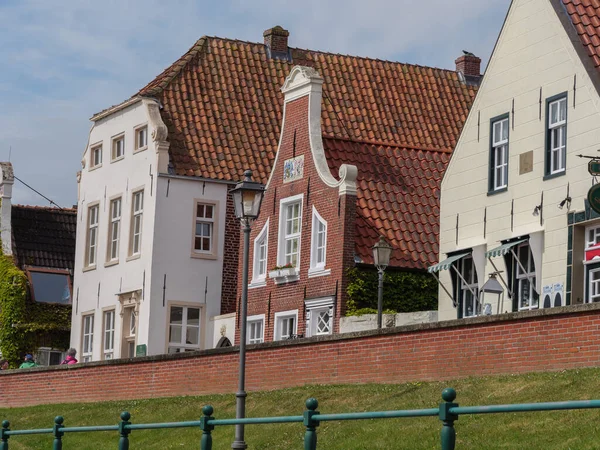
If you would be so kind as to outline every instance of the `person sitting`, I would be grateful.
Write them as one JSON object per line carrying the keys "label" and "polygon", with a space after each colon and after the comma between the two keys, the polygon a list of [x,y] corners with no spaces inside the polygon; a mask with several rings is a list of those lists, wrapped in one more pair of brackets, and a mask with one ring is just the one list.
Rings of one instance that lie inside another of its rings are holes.
{"label": "person sitting", "polygon": [[30,354],[26,354],[24,358],[24,362],[20,365],[19,369],[37,367],[38,365],[34,360],[32,355]]}
{"label": "person sitting", "polygon": [[70,365],[78,363],[78,361],[75,357],[77,352],[74,348],[71,348],[67,350],[66,355],[67,355],[65,359],[61,363],[61,365]]}

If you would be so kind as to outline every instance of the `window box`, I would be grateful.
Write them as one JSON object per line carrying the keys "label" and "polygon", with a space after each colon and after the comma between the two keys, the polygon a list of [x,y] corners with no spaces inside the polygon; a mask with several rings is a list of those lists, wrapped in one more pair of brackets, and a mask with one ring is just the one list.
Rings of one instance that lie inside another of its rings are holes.
{"label": "window box", "polygon": [[269,272],[269,278],[273,278],[274,279],[294,276],[297,275],[297,270],[294,266],[289,268],[283,268],[271,270]]}

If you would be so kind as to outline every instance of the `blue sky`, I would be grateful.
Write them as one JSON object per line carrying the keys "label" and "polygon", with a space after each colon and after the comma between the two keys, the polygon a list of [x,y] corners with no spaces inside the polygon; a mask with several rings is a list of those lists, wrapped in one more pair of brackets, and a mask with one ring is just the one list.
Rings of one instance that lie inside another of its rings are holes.
{"label": "blue sky", "polygon": [[[463,49],[471,51],[487,62],[511,0],[368,0],[243,1],[239,0],[204,1],[180,0],[0,0],[0,160],[7,160],[12,146],[11,159],[17,176],[63,206],[71,206],[77,202],[76,176],[91,125],[89,117],[94,113],[128,98],[187,50],[202,34],[262,42],[262,31],[277,24],[290,30],[290,46],[385,59],[453,69],[455,60]],[[47,205],[47,201],[15,182],[14,203]]]}

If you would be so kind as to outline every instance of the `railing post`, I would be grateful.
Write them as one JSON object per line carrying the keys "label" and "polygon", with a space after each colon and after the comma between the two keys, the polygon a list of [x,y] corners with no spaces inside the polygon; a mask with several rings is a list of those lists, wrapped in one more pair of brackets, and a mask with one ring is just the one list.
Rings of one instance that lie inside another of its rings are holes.
{"label": "railing post", "polygon": [[212,437],[211,433],[215,426],[209,424],[208,421],[215,419],[212,416],[214,409],[211,405],[207,405],[203,407],[202,411],[204,415],[200,420],[200,427],[203,431],[201,442],[201,450],[212,450]]}
{"label": "railing post", "polygon": [[131,417],[130,413],[126,411],[123,411],[120,416],[121,420],[119,424],[119,431],[120,435],[119,446],[119,450],[129,450],[129,439],[128,437],[132,430],[127,429],[125,425],[130,425],[129,421]]}
{"label": "railing post", "polygon": [[0,431],[0,450],[9,450],[8,440],[10,436],[5,433],[9,431],[10,431],[10,425],[9,421],[5,420],[2,423],[2,428]]}
{"label": "railing post", "polygon": [[450,413],[450,408],[456,407],[459,405],[453,402],[456,397],[456,391],[452,388],[445,388],[442,393],[442,398],[445,402],[440,404],[439,409],[439,417],[443,424],[441,432],[441,450],[455,450],[456,434],[454,427],[454,421],[458,419],[458,415]]}
{"label": "railing post", "polygon": [[62,416],[56,416],[54,420],[53,433],[54,435],[53,450],[62,450],[62,437],[65,433],[60,430],[65,426],[63,425],[64,419]]}
{"label": "railing post", "polygon": [[317,436],[316,429],[319,425],[318,421],[313,419],[313,416],[319,414],[319,411],[317,411],[318,403],[317,399],[313,398],[307,399],[305,404],[307,409],[303,414],[304,418],[303,423],[306,428],[305,436],[304,441],[304,450],[317,450]]}

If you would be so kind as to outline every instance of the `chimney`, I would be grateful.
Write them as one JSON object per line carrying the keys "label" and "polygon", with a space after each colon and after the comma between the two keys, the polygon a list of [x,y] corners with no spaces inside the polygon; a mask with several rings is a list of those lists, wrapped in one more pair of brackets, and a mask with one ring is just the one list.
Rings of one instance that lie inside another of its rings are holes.
{"label": "chimney", "polygon": [[479,85],[481,78],[480,69],[481,63],[481,59],[473,54],[469,52],[463,50],[464,55],[455,60],[456,67],[456,71],[461,75],[464,82],[468,84],[472,84]]}
{"label": "chimney", "polygon": [[0,237],[2,244],[2,251],[4,255],[12,255],[12,241],[11,218],[11,211],[12,189],[14,182],[14,176],[12,164],[9,162],[0,162],[1,173],[2,177],[0,181]]}
{"label": "chimney", "polygon": [[265,30],[263,34],[264,38],[264,42],[267,52],[268,57],[275,59],[281,59],[290,60],[288,45],[289,32],[280,26],[276,26],[272,28]]}

